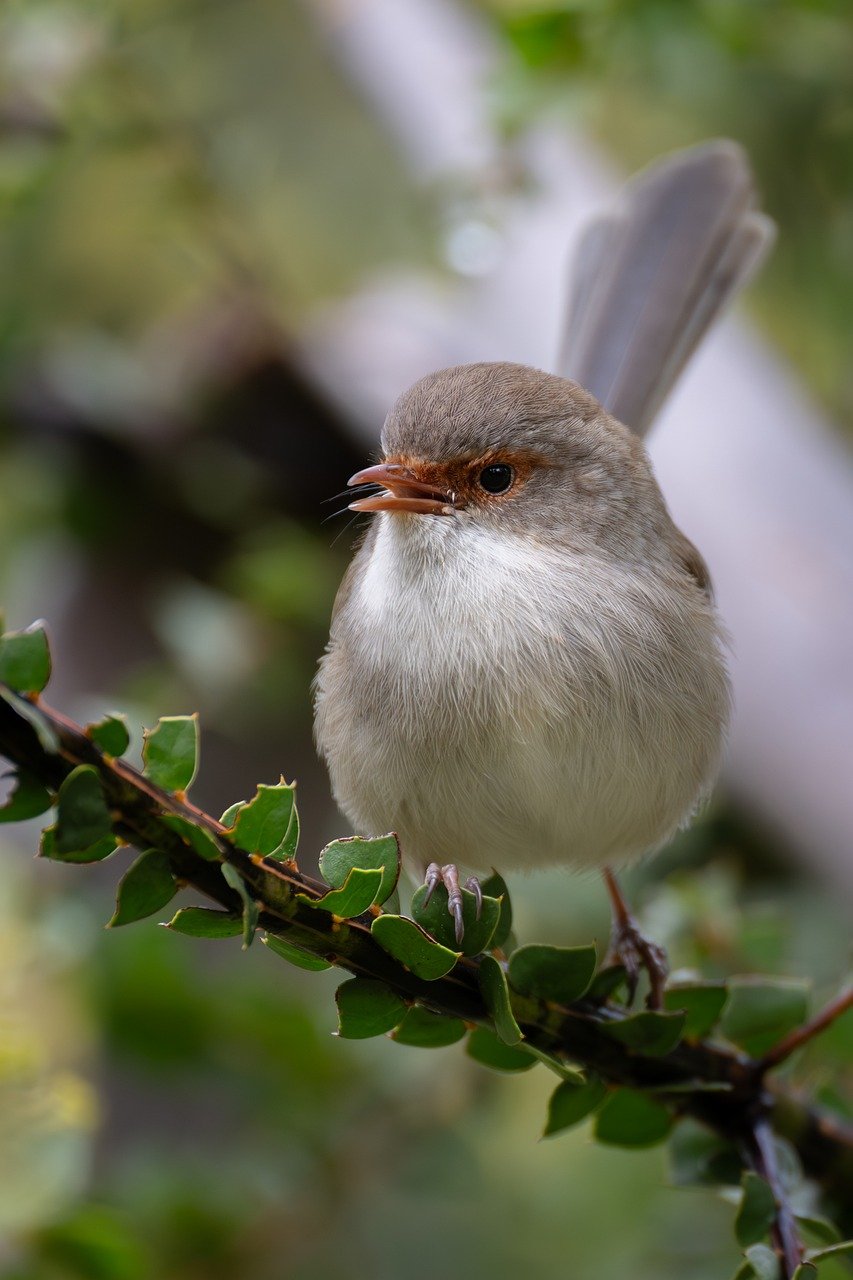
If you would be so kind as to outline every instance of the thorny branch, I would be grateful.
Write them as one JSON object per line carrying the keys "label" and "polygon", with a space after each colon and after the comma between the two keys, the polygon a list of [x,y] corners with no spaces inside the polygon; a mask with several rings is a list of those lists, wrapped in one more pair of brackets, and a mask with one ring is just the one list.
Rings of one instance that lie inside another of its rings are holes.
{"label": "thorny branch", "polygon": [[[37,699],[25,698],[0,686],[0,754],[55,791],[75,767],[85,763],[97,768],[118,837],[141,848],[157,847],[167,854],[176,877],[232,913],[241,911],[241,899],[221,875],[219,865],[200,856],[162,821],[167,815],[179,815],[211,834],[225,862],[231,863],[245,880],[260,908],[259,927],[356,975],[382,980],[408,1001],[473,1024],[492,1025],[477,982],[477,960],[463,957],[444,978],[428,982],[416,977],[380,947],[370,933],[370,916],[344,922],[300,902],[297,895],[319,898],[327,888],[301,873],[294,864],[274,861],[239,850],[229,840],[221,824],[179,796],[161,790],[125,762],[103,755],[80,727]],[[528,1044],[566,1063],[590,1067],[610,1084],[653,1089],[669,1101],[678,1114],[694,1117],[751,1153],[751,1163],[770,1183],[779,1206],[773,1234],[787,1279],[801,1253],[793,1217],[775,1172],[772,1133],[788,1139],[795,1146],[804,1168],[840,1205],[853,1201],[853,1130],[837,1118],[808,1103],[780,1084],[766,1080],[766,1073],[850,1005],[849,992],[757,1061],[736,1050],[709,1042],[683,1042],[663,1058],[644,1056],[606,1033],[606,1026],[627,1015],[615,1008],[584,1001],[564,1007],[513,994],[513,1011]],[[35,724],[46,726],[58,747],[50,750]]]}

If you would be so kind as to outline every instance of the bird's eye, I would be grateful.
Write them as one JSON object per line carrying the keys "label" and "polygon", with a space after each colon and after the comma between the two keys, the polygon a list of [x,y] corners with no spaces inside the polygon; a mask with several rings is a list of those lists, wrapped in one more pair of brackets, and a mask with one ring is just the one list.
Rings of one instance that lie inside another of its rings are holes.
{"label": "bird's eye", "polygon": [[514,478],[513,468],[509,464],[498,463],[487,466],[479,473],[478,482],[482,489],[491,494],[499,494],[508,490],[512,485]]}

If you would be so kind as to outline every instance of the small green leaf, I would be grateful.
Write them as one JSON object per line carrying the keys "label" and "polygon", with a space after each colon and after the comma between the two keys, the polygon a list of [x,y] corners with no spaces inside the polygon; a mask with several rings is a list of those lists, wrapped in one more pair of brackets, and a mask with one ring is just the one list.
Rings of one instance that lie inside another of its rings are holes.
{"label": "small green leaf", "polygon": [[371,931],[379,945],[418,977],[429,982],[442,977],[451,970],[459,958],[460,953],[449,949],[436,942],[413,921],[401,916],[384,913],[374,919]]}
{"label": "small green leaf", "polygon": [[162,717],[153,729],[144,729],[143,756],[145,776],[158,786],[169,792],[187,792],[196,774],[198,761],[199,734],[198,717],[195,713],[190,716]]}
{"label": "small green leaf", "polygon": [[88,725],[86,729],[86,734],[95,745],[103,752],[112,757],[121,757],[128,749],[130,738],[125,716],[107,715],[102,720]]}
{"label": "small green leaf", "polygon": [[466,1030],[465,1024],[462,1020],[437,1014],[416,1005],[409,1010],[401,1022],[391,1034],[391,1038],[400,1044],[428,1048],[441,1048],[455,1043],[464,1037]]}
{"label": "small green leaf", "polygon": [[670,1140],[668,1148],[670,1183],[675,1186],[739,1186],[742,1169],[742,1162],[736,1147],[704,1126],[690,1119],[684,1119],[679,1122]]}
{"label": "small green leaf", "polygon": [[787,1033],[807,1019],[809,984],[795,979],[744,976],[731,979],[729,983],[729,998],[721,1022],[721,1030],[726,1037],[753,1056],[760,1056]]}
{"label": "small green leaf", "polygon": [[60,787],[57,800],[57,817],[55,843],[56,853],[62,857],[88,849],[93,845],[111,834],[112,824],[97,771],[92,766],[80,765],[67,776]]}
{"label": "small green leaf", "polygon": [[161,817],[162,824],[177,834],[200,856],[206,860],[215,861],[221,861],[222,857],[215,839],[207,829],[180,815],[172,814],[166,814]]}
{"label": "small green leaf", "polygon": [[251,895],[249,888],[237,868],[230,863],[224,862],[221,866],[222,874],[228,885],[239,894],[243,903],[243,950],[247,950],[251,946],[257,926],[259,911],[258,904]]}
{"label": "small green leaf", "polygon": [[51,663],[46,633],[42,623],[35,623],[27,629],[17,632],[8,632],[0,637],[0,681],[21,694],[41,692],[48,682],[51,670]]}
{"label": "small green leaf", "polygon": [[648,1056],[664,1056],[673,1050],[681,1039],[686,1019],[686,1013],[665,1013],[654,1011],[644,1011],[624,1018],[621,1022],[608,1023],[604,1028],[607,1034],[625,1044],[635,1051]]}
{"label": "small green leaf", "polygon": [[792,1280],[815,1280],[818,1275],[818,1268],[811,1263],[806,1261],[799,1264],[793,1273]]}
{"label": "small green leaf", "polygon": [[448,911],[448,897],[446,888],[440,883],[435,889],[428,903],[424,905],[427,892],[426,886],[420,886],[413,896],[411,910],[412,918],[440,944],[449,949],[460,950],[463,955],[470,956],[478,955],[489,949],[500,918],[501,906],[496,899],[483,896],[481,916],[477,920],[475,895],[467,889],[462,890],[464,936],[460,944],[456,944],[454,920]]}
{"label": "small green leaf", "polygon": [[504,880],[496,871],[481,884],[482,894],[497,899],[500,903],[500,914],[498,924],[491,939],[491,948],[502,948],[511,933],[513,918],[512,906],[508,888]]}
{"label": "small green leaf", "polygon": [[175,896],[178,886],[170,868],[168,857],[159,849],[149,849],[141,854],[125,874],[118,887],[115,913],[108,923],[108,927],[115,927],[127,924],[149,916],[162,908]]}
{"label": "small green leaf", "polygon": [[470,1034],[466,1043],[466,1053],[474,1060],[495,1070],[506,1072],[517,1072],[529,1070],[536,1065],[536,1058],[525,1050],[504,1044],[491,1031],[484,1027],[476,1027]]}
{"label": "small green leaf", "polygon": [[846,1239],[809,1252],[806,1259],[810,1263],[821,1262],[833,1258],[853,1256],[853,1239]]}
{"label": "small green leaf", "polygon": [[24,697],[0,684],[0,698],[10,706],[18,716],[27,721],[32,728],[42,748],[47,754],[56,755],[60,750],[59,738],[52,726],[41,711]]}
{"label": "small green leaf", "polygon": [[307,970],[317,972],[329,969],[333,966],[327,961],[312,953],[303,950],[275,935],[265,934],[262,939],[263,943],[272,951],[295,966]]}
{"label": "small green leaf", "polygon": [[342,888],[331,890],[319,899],[301,893],[296,895],[299,901],[313,908],[325,911],[343,919],[351,919],[361,915],[368,910],[373,903],[379,891],[382,879],[382,869],[364,869],[353,867]]}
{"label": "small green leaf", "polygon": [[32,775],[23,769],[18,769],[14,787],[5,803],[0,809],[0,822],[14,822],[23,821],[38,816],[50,808],[54,802],[51,793]]}
{"label": "small green leaf", "polygon": [[381,1035],[390,1031],[400,1023],[408,1009],[405,1002],[392,990],[383,983],[372,979],[355,978],[345,982],[337,989],[335,998],[337,1003],[339,1022],[338,1034],[343,1038],[360,1039]]}
{"label": "small green leaf", "polygon": [[621,964],[613,964],[599,970],[595,975],[586,994],[587,998],[597,1001],[605,1000],[614,994],[619,987],[625,985],[627,981],[627,972],[625,966]]}
{"label": "small green leaf", "polygon": [[754,1244],[745,1250],[745,1254],[753,1270],[756,1280],[780,1280],[780,1269],[778,1257],[772,1249],[762,1244]]}
{"label": "small green leaf", "polygon": [[719,1019],[728,996],[725,984],[692,982],[671,985],[664,993],[664,1006],[669,1011],[685,1011],[686,1019],[683,1034],[685,1038],[698,1039],[707,1036]]}
{"label": "small green leaf", "polygon": [[834,1223],[825,1218],[812,1215],[799,1214],[795,1215],[804,1235],[809,1239],[815,1241],[816,1245],[820,1247],[839,1243],[843,1240],[841,1233]]}
{"label": "small green leaf", "polygon": [[236,936],[242,932],[243,924],[241,917],[219,910],[201,907],[189,907],[178,911],[166,927],[179,933],[192,937],[221,938]]}
{"label": "small green leaf", "polygon": [[498,1036],[505,1044],[517,1044],[523,1037],[512,1010],[506,975],[502,966],[494,956],[487,955],[482,957],[479,968],[479,984],[487,1008],[494,1022]]}
{"label": "small green leaf", "polygon": [[583,996],[589,987],[595,968],[596,954],[594,945],[565,948],[534,944],[520,947],[509,960],[509,983],[522,994],[562,1004],[569,1004]]}
{"label": "small green leaf", "polygon": [[763,1239],[768,1233],[776,1212],[776,1205],[772,1190],[767,1182],[754,1172],[748,1170],[743,1173],[741,1181],[742,1196],[735,1222],[734,1230],[737,1241],[743,1247],[757,1243]]}
{"label": "small green leaf", "polygon": [[673,1118],[667,1108],[653,1098],[641,1092],[626,1088],[619,1088],[610,1094],[597,1115],[594,1138],[603,1143],[633,1148],[640,1148],[657,1144],[666,1138],[673,1124]]}
{"label": "small green leaf", "polygon": [[56,827],[52,826],[42,830],[39,849],[39,856],[48,859],[71,864],[85,864],[104,860],[116,851],[117,845],[115,837],[111,834],[102,838],[84,850],[75,850],[66,854],[58,852],[56,845]]}
{"label": "small green leaf", "polygon": [[271,785],[260,784],[257,788],[255,797],[249,802],[233,806],[223,815],[222,822],[227,828],[233,818],[233,829],[228,835],[238,847],[250,853],[255,853],[280,860],[288,840],[293,838],[292,818],[295,807],[295,784],[287,784],[282,780],[279,784]]}
{"label": "small green leaf", "polygon": [[547,1122],[542,1137],[550,1136],[579,1123],[594,1111],[603,1101],[608,1090],[602,1079],[591,1077],[580,1084],[566,1079],[557,1086],[549,1101]]}
{"label": "small green leaf", "polygon": [[375,838],[352,837],[333,841],[322,850],[319,859],[319,869],[328,884],[337,889],[342,887],[352,869],[380,869],[382,873],[380,888],[375,900],[379,904],[384,903],[395,889],[400,871],[400,852],[396,835],[390,834]]}
{"label": "small green leaf", "polygon": [[295,861],[300,837],[300,820],[295,795],[296,781],[292,785],[294,792],[294,803],[283,840],[279,848],[271,855],[282,861]]}

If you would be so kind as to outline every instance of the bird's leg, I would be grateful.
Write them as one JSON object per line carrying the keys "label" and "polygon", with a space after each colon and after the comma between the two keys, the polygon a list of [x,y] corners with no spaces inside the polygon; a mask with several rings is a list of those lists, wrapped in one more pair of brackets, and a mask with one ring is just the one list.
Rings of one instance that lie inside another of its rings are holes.
{"label": "bird's leg", "polygon": [[[442,882],[448,892],[448,911],[454,919],[456,943],[460,945],[464,937],[463,906],[462,891],[459,884],[459,875],[457,867],[453,864],[440,865],[434,862],[429,864],[426,870],[424,881],[427,890],[424,900],[424,906],[428,903],[437,885]],[[482,907],[482,889],[476,877],[468,877],[464,886],[476,896],[476,915],[479,920]]]}
{"label": "bird's leg", "polygon": [[633,915],[611,868],[605,867],[603,873],[612,909],[612,930],[609,958],[615,963],[621,963],[626,969],[629,992],[629,1003],[633,1002],[641,968],[645,968],[649,977],[650,989],[647,1001],[649,1009],[661,1009],[663,1002],[663,993],[668,971],[668,959],[664,948],[646,938]]}

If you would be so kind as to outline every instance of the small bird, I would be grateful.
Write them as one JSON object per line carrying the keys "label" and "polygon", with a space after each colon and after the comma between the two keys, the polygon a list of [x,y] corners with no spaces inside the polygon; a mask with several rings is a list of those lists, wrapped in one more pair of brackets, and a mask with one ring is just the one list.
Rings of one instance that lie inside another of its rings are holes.
{"label": "small bird", "polygon": [[652,1005],[660,1004],[666,957],[639,933],[612,870],[660,847],[689,819],[716,780],[731,706],[722,632],[704,560],[668,513],[641,437],[701,336],[760,261],[773,238],[772,222],[756,211],[753,180],[741,148],[719,140],[669,157],[628,184],[620,209],[592,224],[579,244],[562,365],[574,380],[515,363],[481,363],[441,370],[419,380],[394,404],[381,431],[382,460],[351,477],[350,485],[376,487],[350,504],[353,511],[375,513],[336,598],[329,642],[316,679],[316,738],[341,809],[362,834],[396,831],[406,860],[431,889],[444,883],[458,941],[463,937],[460,867],[480,900],[478,873],[559,866],[603,868],[614,911],[614,953],[627,964],[633,986],[641,963],[650,971]]}

